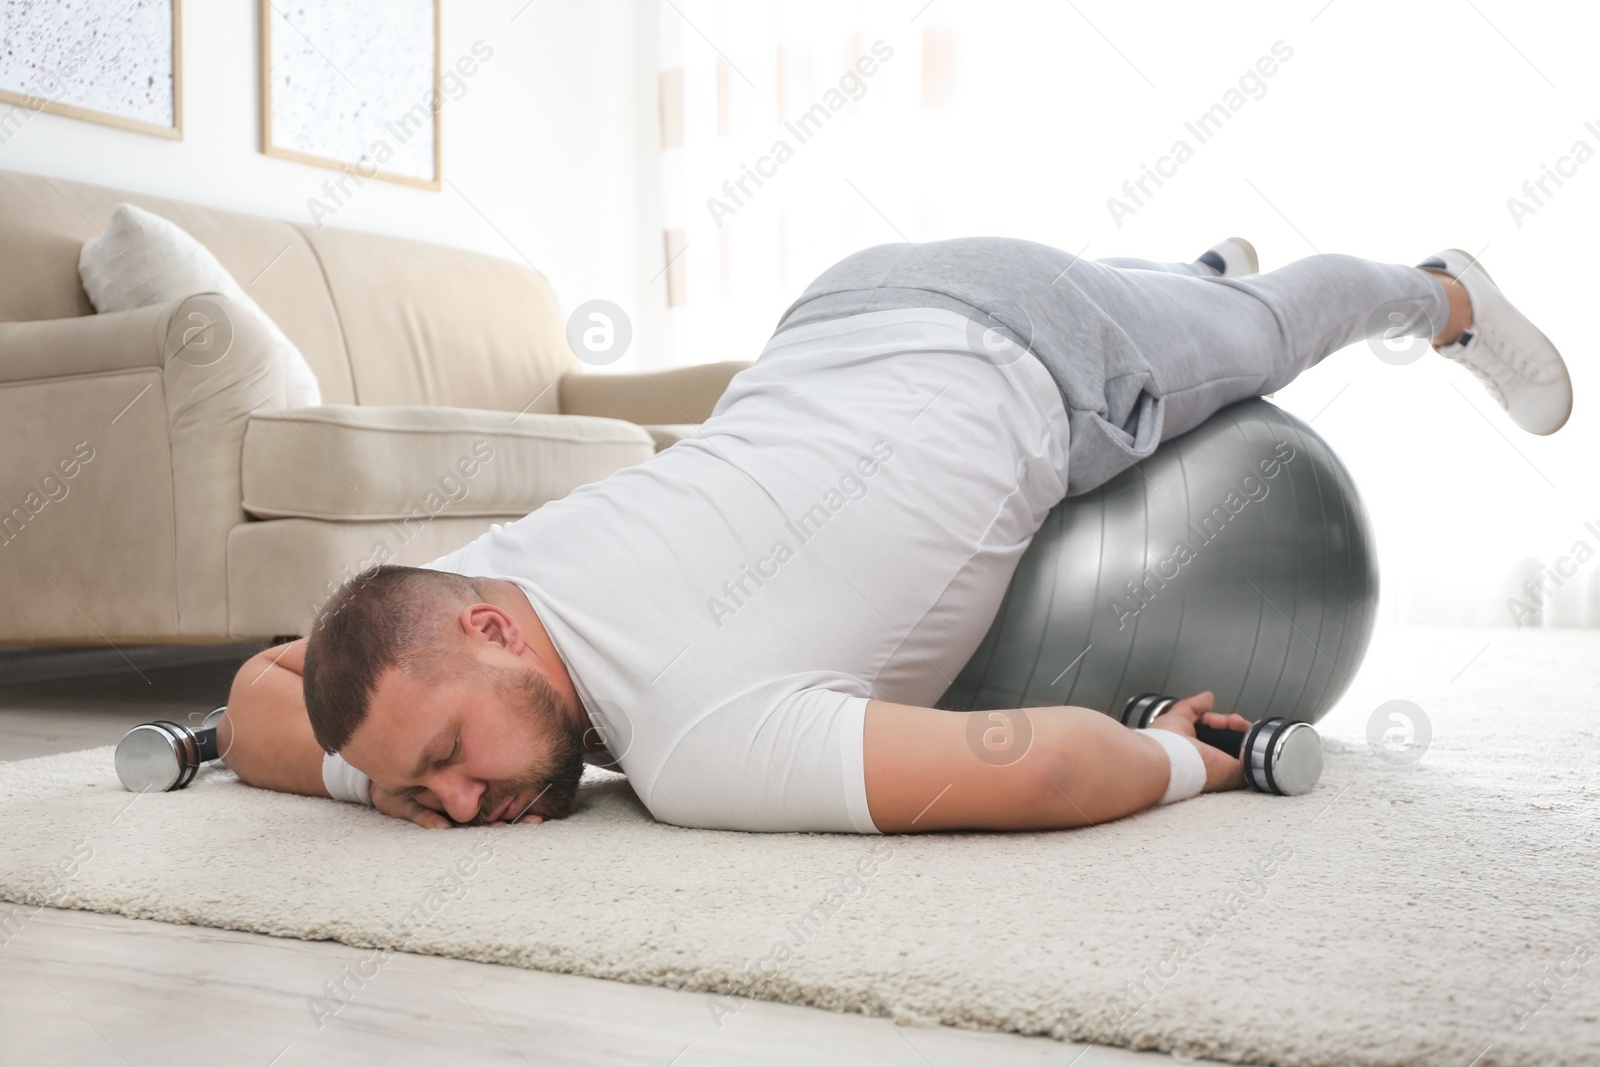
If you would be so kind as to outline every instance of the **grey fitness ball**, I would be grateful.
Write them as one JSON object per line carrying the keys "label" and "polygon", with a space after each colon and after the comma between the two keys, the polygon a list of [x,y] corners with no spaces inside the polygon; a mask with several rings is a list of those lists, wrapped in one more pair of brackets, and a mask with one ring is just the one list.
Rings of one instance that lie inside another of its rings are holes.
{"label": "grey fitness ball", "polygon": [[1131,697],[1150,692],[1186,695],[1211,689],[1220,711],[1236,711],[1251,721],[1273,716],[1308,722],[1320,720],[1346,689],[1368,646],[1377,609],[1378,577],[1371,527],[1350,475],[1331,449],[1307,424],[1262,399],[1229,406],[1192,431],[1164,443],[1144,462],[1088,493],[1064,501],[1051,512],[1020,561],[1004,601],[986,637],[938,704],[948,710],[974,710],[1072,704],[1117,714]]}

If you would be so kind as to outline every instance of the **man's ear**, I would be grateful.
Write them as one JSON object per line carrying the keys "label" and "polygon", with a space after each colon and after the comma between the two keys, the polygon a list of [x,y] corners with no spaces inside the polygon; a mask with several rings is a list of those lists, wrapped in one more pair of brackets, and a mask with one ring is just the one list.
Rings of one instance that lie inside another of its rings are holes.
{"label": "man's ear", "polygon": [[498,645],[514,655],[520,655],[526,644],[526,638],[517,620],[495,605],[481,602],[464,608],[459,620],[465,632],[480,634],[491,643]]}

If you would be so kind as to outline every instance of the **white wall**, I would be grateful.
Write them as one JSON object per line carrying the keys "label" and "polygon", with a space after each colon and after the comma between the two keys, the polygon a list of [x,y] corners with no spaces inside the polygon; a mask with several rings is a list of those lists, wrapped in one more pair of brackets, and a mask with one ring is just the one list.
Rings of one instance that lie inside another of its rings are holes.
{"label": "white wall", "polygon": [[[495,52],[443,111],[443,190],[436,192],[369,180],[326,224],[435,241],[527,261],[550,278],[565,308],[599,296],[633,308],[643,292],[643,230],[638,216],[640,147],[658,145],[652,78],[648,103],[641,98],[637,68],[655,69],[634,54],[640,35],[635,21],[656,16],[625,0],[445,0],[441,57],[447,66],[481,39]],[[258,0],[203,0],[183,7],[184,138],[172,141],[49,114],[36,114],[0,151],[0,167],[70,178],[310,223],[307,204],[337,172],[265,156],[259,152]],[[638,351],[610,369],[632,369]]]}

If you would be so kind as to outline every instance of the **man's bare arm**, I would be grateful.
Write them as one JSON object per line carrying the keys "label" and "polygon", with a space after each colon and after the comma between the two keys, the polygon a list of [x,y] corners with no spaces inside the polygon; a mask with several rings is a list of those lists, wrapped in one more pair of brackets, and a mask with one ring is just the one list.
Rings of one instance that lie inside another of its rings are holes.
{"label": "man's bare arm", "polygon": [[[874,824],[884,832],[951,830],[1028,830],[1066,828],[1110,821],[1154,805],[1165,791],[1171,765],[1160,744],[1099,712],[1079,707],[1030,708],[1023,712],[949,712],[870,700],[866,712],[864,765],[868,805]],[[1242,787],[1238,760],[1210,746],[1198,745],[1207,769],[1206,792]],[[1220,728],[1241,728],[1242,718],[1210,714],[1209,693],[1184,702],[1172,724],[1192,738],[1195,717]],[[984,750],[982,738],[986,729],[1003,730],[1010,745]]]}
{"label": "man's bare arm", "polygon": [[306,712],[302,686],[306,639],[300,639],[264,650],[246,662],[237,673],[228,697],[228,711],[218,726],[218,744],[227,765],[244,781],[260,788],[311,796],[329,796],[322,779],[323,750],[316,741]]}

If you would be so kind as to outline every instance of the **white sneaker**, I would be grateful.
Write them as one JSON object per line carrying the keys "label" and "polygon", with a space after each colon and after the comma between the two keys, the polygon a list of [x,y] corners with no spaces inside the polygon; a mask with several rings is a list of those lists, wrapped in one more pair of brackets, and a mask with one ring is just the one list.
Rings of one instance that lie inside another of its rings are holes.
{"label": "white sneaker", "polygon": [[1435,349],[1442,355],[1461,364],[1473,373],[1519,426],[1533,434],[1546,435],[1556,432],[1567,421],[1572,405],[1572,388],[1569,373],[1556,347],[1506,297],[1474,258],[1460,249],[1447,249],[1417,265],[1422,268],[1441,271],[1461,283],[1472,305],[1473,321],[1453,343]]}
{"label": "white sneaker", "polygon": [[1230,237],[1218,243],[1201,255],[1197,260],[1214,270],[1218,276],[1235,277],[1259,273],[1259,261],[1256,251],[1248,240],[1238,237]]}

